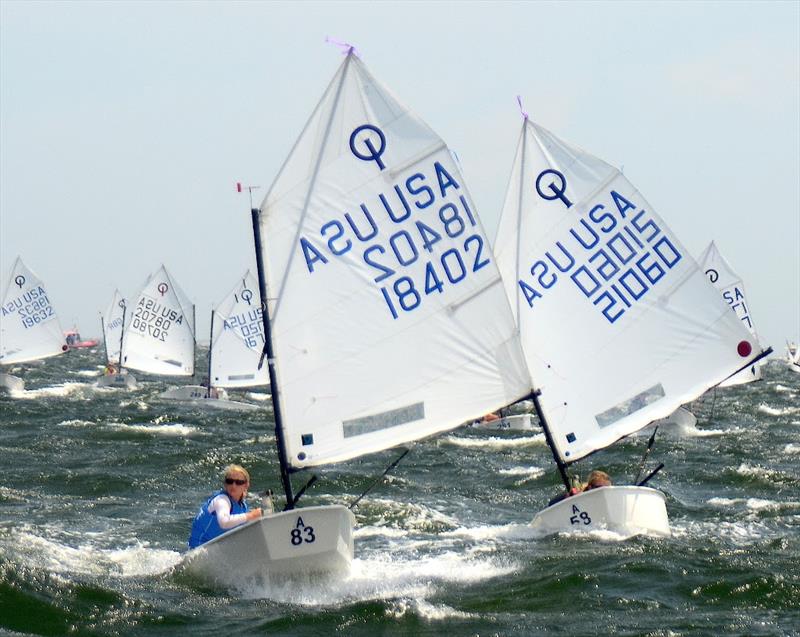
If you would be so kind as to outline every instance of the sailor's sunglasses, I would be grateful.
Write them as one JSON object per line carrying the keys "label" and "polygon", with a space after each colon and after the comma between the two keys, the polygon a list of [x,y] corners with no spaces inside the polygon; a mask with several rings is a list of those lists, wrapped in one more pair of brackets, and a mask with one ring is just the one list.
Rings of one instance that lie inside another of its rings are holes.
{"label": "sailor's sunglasses", "polygon": [[245,479],[241,479],[227,478],[226,476],[225,480],[225,484],[230,485],[235,484],[241,486],[247,484],[247,480]]}

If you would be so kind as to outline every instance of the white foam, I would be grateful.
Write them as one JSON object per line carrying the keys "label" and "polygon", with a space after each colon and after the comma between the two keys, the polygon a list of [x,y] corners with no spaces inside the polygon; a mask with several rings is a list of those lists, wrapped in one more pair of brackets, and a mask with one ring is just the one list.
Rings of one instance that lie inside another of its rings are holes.
{"label": "white foam", "polygon": [[34,399],[48,397],[63,397],[79,393],[92,386],[86,383],[72,382],[67,383],[31,390],[26,390],[16,395],[22,398],[29,399]]}
{"label": "white foam", "polygon": [[[44,570],[53,573],[103,576],[108,575],[124,577],[161,574],[167,571],[178,563],[181,557],[178,552],[151,548],[145,543],[134,542],[132,546],[121,549],[108,549],[99,547],[92,543],[103,538],[105,534],[99,532],[90,534],[62,533],[64,537],[78,539],[78,546],[69,546],[50,538],[57,534],[47,530],[48,537],[41,537],[38,530],[34,530],[30,527],[22,527],[12,530],[9,539],[12,545],[10,552],[16,560],[21,560],[27,566]],[[5,548],[0,545],[0,553]]]}
{"label": "white foam", "polygon": [[97,370],[81,370],[72,373],[76,375],[86,377],[95,377],[100,376],[101,372]]}
{"label": "white foam", "polygon": [[490,540],[524,540],[537,538],[541,535],[528,524],[511,523],[509,524],[494,526],[460,527],[452,531],[443,532],[439,534],[440,537],[465,538],[471,540],[483,542]]}
{"label": "white foam", "polygon": [[775,408],[769,406],[764,403],[761,403],[758,408],[758,411],[774,416],[783,416],[793,414],[799,412],[800,408],[795,408],[789,407],[781,409]]}
{"label": "white foam", "polygon": [[309,580],[274,583],[247,584],[241,592],[247,598],[268,598],[279,602],[305,606],[325,606],[338,607],[344,604],[374,600],[391,600],[410,598],[427,605],[425,613],[430,610],[426,599],[438,593],[441,584],[451,582],[468,585],[507,575],[517,570],[517,565],[502,564],[486,558],[471,558],[460,551],[446,552],[438,555],[421,557],[413,553],[407,555],[408,544],[388,552],[382,549],[375,558],[368,556],[354,559],[349,575],[326,579],[315,577]]}
{"label": "white foam", "polygon": [[253,392],[247,392],[245,396],[255,401],[266,401],[271,399],[271,395],[267,393]]}
{"label": "white foam", "polygon": [[784,448],[784,453],[789,454],[794,454],[792,455],[800,454],[800,444],[792,443],[788,443]]}
{"label": "white foam", "polygon": [[476,437],[464,438],[456,436],[448,436],[441,439],[441,443],[451,444],[457,446],[471,448],[499,449],[525,446],[545,444],[545,438],[544,434],[537,434],[532,436],[509,438],[502,438],[494,437],[484,438]]}
{"label": "white foam", "polygon": [[91,426],[95,424],[94,422],[78,419],[69,419],[71,420],[60,421],[56,426],[78,427],[82,427]]}
{"label": "white foam", "polygon": [[446,620],[454,618],[461,619],[469,619],[479,617],[479,615],[456,610],[449,606],[442,604],[433,605],[425,600],[404,598],[400,600],[395,600],[390,607],[386,609],[386,614],[395,619],[399,619],[406,615],[416,615],[429,622]]}
{"label": "white foam", "polygon": [[119,431],[125,431],[157,435],[172,436],[186,436],[194,434],[200,431],[197,427],[176,423],[172,424],[158,425],[132,425],[112,422],[105,425],[106,428]]}

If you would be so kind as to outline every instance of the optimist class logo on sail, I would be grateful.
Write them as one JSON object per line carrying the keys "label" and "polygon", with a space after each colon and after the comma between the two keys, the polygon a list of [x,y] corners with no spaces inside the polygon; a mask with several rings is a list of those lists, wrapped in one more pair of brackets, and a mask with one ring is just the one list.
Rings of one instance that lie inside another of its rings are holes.
{"label": "optimist class logo on sail", "polygon": [[[613,324],[648,293],[682,258],[674,239],[669,237],[649,212],[612,188],[599,192],[587,207],[587,212],[555,241],[540,257],[533,260],[526,275],[518,281],[520,291],[531,309],[535,308],[553,287],[567,277],[608,322]],[[537,175],[534,185],[537,195],[542,199],[569,209],[574,205],[567,195],[567,178],[557,170],[547,169]]]}
{"label": "optimist class logo on sail", "polygon": [[[368,189],[360,193],[361,201],[344,212],[333,212],[316,233],[299,236],[298,246],[310,276],[338,259],[366,271],[380,294],[391,317],[395,320],[422,307],[428,299],[442,295],[490,263],[491,251],[473,214],[466,192],[455,176],[459,173],[446,156],[433,154],[428,159],[417,162],[380,192]],[[372,164],[378,174],[386,176],[387,167],[383,157],[391,142],[378,126],[366,124],[355,128],[348,137],[351,155],[358,161]]]}

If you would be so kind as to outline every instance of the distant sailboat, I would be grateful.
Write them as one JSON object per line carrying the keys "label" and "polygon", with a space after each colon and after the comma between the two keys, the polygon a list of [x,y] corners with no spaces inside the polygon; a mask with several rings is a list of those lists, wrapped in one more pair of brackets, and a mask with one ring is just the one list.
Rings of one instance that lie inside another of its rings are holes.
{"label": "distant sailboat", "polygon": [[800,373],[800,348],[794,343],[787,343],[786,358],[787,365],[791,371]]}
{"label": "distant sailboat", "polygon": [[[702,271],[660,217],[620,171],[601,160],[562,141],[525,117],[498,231],[495,252],[519,331],[535,391],[532,399],[566,490],[573,488],[568,466],[667,415],[740,369],[753,365],[765,353],[706,280]],[[531,525],[544,533],[605,527],[627,535],[638,533],[670,534],[664,494],[643,485],[651,476],[630,486],[609,486],[579,493],[539,512]]]}
{"label": "distant sailboat", "polygon": [[161,394],[162,398],[187,401],[203,406],[227,409],[259,410],[259,405],[230,400],[224,388],[241,388],[267,386],[269,381],[266,365],[258,369],[264,345],[263,321],[257,280],[248,270],[236,286],[211,314],[211,334],[208,358],[208,382],[204,385],[191,385],[173,388]]}
{"label": "distant sailboat", "polygon": [[[741,278],[735,272],[716,246],[713,240],[698,259],[700,266],[710,281],[720,292],[723,298],[750,332],[755,343],[759,341],[752,319],[749,302],[746,297],[744,285]],[[761,380],[761,369],[764,359],[738,372],[721,383],[720,387],[733,386]]]}
{"label": "distant sailboat", "polygon": [[[57,316],[46,291],[44,283],[17,257],[12,267],[0,310],[0,365],[10,365],[38,360],[61,354],[68,350]],[[5,373],[0,373],[0,388],[10,391],[24,391],[24,381],[20,377]]]}
{"label": "distant sailboat", "polygon": [[137,385],[136,378],[122,366],[122,346],[127,308],[127,304],[119,290],[115,290],[112,300],[103,317],[101,314],[101,324],[104,340],[105,357],[107,364],[107,372],[97,380],[97,385],[101,387],[109,387],[129,389],[135,389]]}
{"label": "distant sailboat", "polygon": [[149,277],[138,295],[125,324],[122,346],[121,366],[156,375],[179,376],[190,376],[194,374],[195,329],[194,306],[163,265],[158,271]]}
{"label": "distant sailboat", "polygon": [[305,488],[296,493],[289,474],[378,452],[449,430],[528,394],[527,375],[511,312],[489,313],[488,308],[509,306],[486,238],[456,161],[443,140],[404,106],[368,72],[351,48],[259,208],[252,211],[261,299],[266,299],[264,331],[281,476],[286,501],[285,510],[234,529],[189,552],[186,564],[214,578],[233,582],[280,573],[347,571],[353,556],[353,513],[344,505],[295,508]]}

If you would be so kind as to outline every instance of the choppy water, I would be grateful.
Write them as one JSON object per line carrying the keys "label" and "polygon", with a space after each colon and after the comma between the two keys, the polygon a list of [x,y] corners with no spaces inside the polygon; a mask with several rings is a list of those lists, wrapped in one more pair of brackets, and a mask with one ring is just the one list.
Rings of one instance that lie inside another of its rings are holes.
{"label": "choppy water", "polygon": [[[541,433],[463,429],[417,444],[392,475],[357,507],[356,556],[351,575],[342,581],[297,583],[228,592],[172,572],[184,549],[191,517],[199,504],[217,485],[220,468],[233,461],[251,468],[254,492],[269,487],[280,492],[269,402],[259,413],[206,412],[156,401],[156,394],[172,384],[153,378],[133,393],[91,387],[100,369],[100,351],[74,351],[53,360],[9,370],[26,378],[26,393],[0,399],[0,634],[77,635],[271,634],[420,635],[521,635],[546,633],[569,635],[800,635],[800,377],[774,361],[767,366],[763,383],[718,391],[693,406],[701,434],[661,434],[648,464],[668,465],[652,484],[666,492],[673,537],[621,539],[610,534],[538,538],[526,524],[558,489],[559,481]],[[391,451],[316,472],[322,478],[302,503],[350,503],[399,453]],[[591,458],[582,470],[602,466],[620,483],[634,477],[647,437],[633,437]]]}

